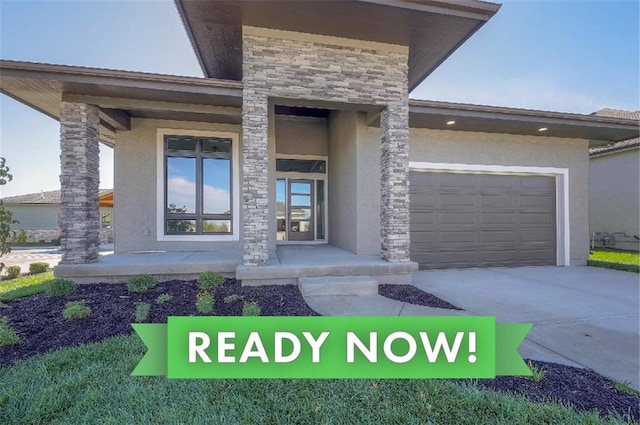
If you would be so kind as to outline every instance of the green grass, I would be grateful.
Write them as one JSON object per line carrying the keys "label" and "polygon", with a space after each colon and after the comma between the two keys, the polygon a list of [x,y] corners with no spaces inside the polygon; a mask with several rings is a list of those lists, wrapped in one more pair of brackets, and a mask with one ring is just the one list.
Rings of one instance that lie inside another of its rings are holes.
{"label": "green grass", "polygon": [[42,273],[42,274],[22,276],[17,278],[0,282],[0,300],[7,300],[21,298],[45,292],[47,286],[47,282],[53,279],[53,272]]}
{"label": "green grass", "polygon": [[136,335],[112,337],[101,343],[57,351],[32,357],[9,367],[0,369],[0,423],[24,424],[31,423],[209,423],[213,424],[254,423],[289,423],[384,424],[388,423],[427,424],[527,424],[534,423],[557,424],[580,424],[625,423],[619,418],[600,419],[596,413],[579,413],[568,407],[554,403],[536,404],[519,397],[478,389],[470,384],[461,386],[448,381],[424,380],[172,380],[162,377],[133,377],[129,375],[146,350]]}
{"label": "green grass", "polygon": [[622,381],[614,380],[614,387],[618,392],[629,395],[638,396],[639,392],[634,389],[629,385],[631,385],[629,381]]}
{"label": "green grass", "polygon": [[597,250],[592,250],[588,262],[589,266],[599,267],[626,271],[640,273],[640,253],[623,251],[596,249]]}

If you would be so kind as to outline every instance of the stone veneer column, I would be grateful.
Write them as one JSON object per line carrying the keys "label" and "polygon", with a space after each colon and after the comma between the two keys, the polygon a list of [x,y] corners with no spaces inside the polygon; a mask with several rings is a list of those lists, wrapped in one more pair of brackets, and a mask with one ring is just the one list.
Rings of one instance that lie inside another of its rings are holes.
{"label": "stone veneer column", "polygon": [[388,105],[381,115],[381,213],[382,258],[390,262],[402,262],[409,261],[410,238],[409,195],[409,152],[408,103]]}
{"label": "stone veneer column", "polygon": [[62,264],[80,264],[93,262],[98,260],[100,223],[99,202],[99,122],[98,110],[96,106],[78,103],[62,102],[60,118],[61,138],[61,173],[60,177],[61,189],[61,217],[60,215]]}
{"label": "stone veneer column", "polygon": [[244,266],[257,266],[268,265],[268,132],[268,117],[269,111],[267,94],[246,87],[243,91],[243,211]]}

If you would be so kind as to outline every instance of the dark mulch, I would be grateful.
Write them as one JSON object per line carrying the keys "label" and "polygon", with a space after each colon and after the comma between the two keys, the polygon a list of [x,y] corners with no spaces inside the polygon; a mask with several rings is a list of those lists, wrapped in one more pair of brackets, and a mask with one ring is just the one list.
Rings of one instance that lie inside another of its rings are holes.
{"label": "dark mulch", "polygon": [[[93,284],[79,285],[76,293],[66,297],[59,298],[42,295],[4,302],[9,308],[0,308],[0,315],[8,317],[11,325],[23,341],[17,345],[7,346],[0,350],[0,367],[11,364],[18,360],[55,349],[100,341],[106,338],[133,332],[131,324],[136,302],[148,302],[151,306],[147,323],[165,323],[168,316],[199,315],[195,307],[196,295],[199,291],[196,281],[171,281],[162,283],[144,293],[129,293],[125,284]],[[318,315],[305,302],[296,285],[277,286],[243,287],[234,279],[228,279],[224,286],[211,291],[215,294],[214,314],[224,316],[242,316],[243,301],[256,301],[262,309],[261,314],[271,316],[305,316]],[[85,300],[92,312],[89,318],[67,322],[61,315],[67,301]],[[156,304],[157,296],[166,292],[174,298],[163,304]],[[223,298],[235,293],[242,298],[232,303],[225,303]]]}
{"label": "dark mulch", "polygon": [[445,309],[463,310],[434,295],[423,291],[412,285],[379,284],[378,294],[391,299],[412,304]]}
{"label": "dark mulch", "polygon": [[[76,294],[62,298],[53,298],[42,295],[4,302],[9,307],[0,309],[0,315],[9,317],[11,325],[21,336],[22,344],[4,347],[0,352],[0,367],[9,365],[18,360],[55,349],[100,341],[109,337],[132,332],[131,323],[136,302],[146,302],[152,305],[147,323],[164,323],[169,315],[198,315],[195,305],[196,295],[199,291],[195,281],[172,281],[159,284],[144,294],[130,294],[124,284],[95,284],[79,285]],[[546,374],[540,382],[520,377],[498,377],[492,380],[475,380],[477,386],[523,395],[534,401],[558,400],[572,405],[579,410],[597,410],[603,415],[613,411],[640,421],[640,397],[623,394],[615,390],[612,381],[591,371],[552,363],[532,361],[534,365],[545,370]],[[305,302],[297,287],[292,285],[274,286],[243,287],[235,279],[228,279],[223,287],[215,289],[214,313],[218,315],[242,315],[243,301],[257,301],[264,316],[309,316],[318,315]],[[381,285],[380,294],[401,301],[441,308],[458,309],[445,301],[411,286],[397,285]],[[92,309],[91,317],[76,321],[67,321],[61,316],[66,302],[83,299]],[[171,301],[161,304],[156,303],[157,296],[166,292],[173,297]],[[224,298],[234,294],[240,299],[225,304]]]}
{"label": "dark mulch", "polygon": [[522,395],[533,401],[560,401],[570,404],[577,410],[585,411],[598,410],[601,415],[616,412],[623,416],[631,417],[636,421],[640,421],[640,397],[619,392],[614,388],[613,381],[592,371],[553,363],[533,360],[527,360],[539,369],[543,369],[545,373],[543,379],[537,382],[530,378],[523,377],[501,376],[495,378],[475,381],[477,386]]}

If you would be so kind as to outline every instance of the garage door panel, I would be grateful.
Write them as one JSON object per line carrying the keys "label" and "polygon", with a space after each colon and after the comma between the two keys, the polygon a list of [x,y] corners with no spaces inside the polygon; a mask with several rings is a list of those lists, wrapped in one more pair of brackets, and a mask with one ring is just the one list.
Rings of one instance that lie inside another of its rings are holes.
{"label": "garage door panel", "polygon": [[503,191],[516,188],[518,180],[517,177],[508,176],[500,175],[479,175],[479,181],[480,187],[484,190],[495,188]]}
{"label": "garage door panel", "polygon": [[443,226],[450,225],[464,227],[468,227],[471,229],[475,229],[477,225],[478,217],[474,212],[466,212],[443,211],[445,212],[438,211],[436,214],[436,219],[435,224]]}
{"label": "garage door panel", "polygon": [[437,206],[440,208],[445,208],[474,207],[477,202],[477,198],[476,194],[472,193],[458,193],[447,192],[443,193],[440,193]]}
{"label": "garage door panel", "polygon": [[508,243],[512,245],[515,238],[513,232],[510,230],[499,230],[489,231],[485,230],[479,232],[476,236],[476,240],[480,243],[478,249],[482,249],[482,245],[499,242]]}
{"label": "garage door panel", "polygon": [[415,208],[418,209],[430,208],[434,208],[438,207],[438,197],[436,193],[432,191],[419,191],[418,190],[410,192],[410,196],[412,199],[416,199],[416,203]]}
{"label": "garage door panel", "polygon": [[451,243],[475,244],[476,240],[476,236],[473,231],[466,231],[455,230],[447,232],[439,232],[439,237],[438,241],[442,244],[453,244]]}
{"label": "garage door panel", "polygon": [[484,226],[497,225],[505,225],[512,226],[518,223],[518,216],[516,212],[482,212],[480,215],[480,224]]}
{"label": "garage door panel", "polygon": [[[520,224],[525,225],[543,225],[554,226],[555,222],[555,214],[547,212],[524,212],[519,214]],[[555,227],[554,230],[555,233]]]}
{"label": "garage door panel", "polygon": [[538,194],[536,195],[524,195],[520,196],[520,204],[521,208],[526,208],[530,210],[533,208],[539,209],[544,211],[548,211],[551,207],[555,205],[555,200],[548,194]]}
{"label": "garage door panel", "polygon": [[470,174],[446,173],[438,173],[438,186],[444,189],[449,188],[472,188],[476,186],[476,182],[477,176]]}
{"label": "garage door panel", "polygon": [[[413,230],[421,231],[425,230],[425,225],[432,226],[435,224],[436,213],[432,211],[424,210],[419,210],[417,211],[411,211],[410,216],[410,222]],[[415,223],[415,228],[413,227]]]}
{"label": "garage door panel", "polygon": [[514,208],[518,206],[518,196],[515,194],[512,195],[508,194],[485,194],[480,194],[480,207],[490,209],[498,209],[507,207]]}
{"label": "garage door panel", "polygon": [[419,264],[420,269],[531,265],[553,265],[556,260],[555,194],[555,178],[546,176],[490,175],[447,173],[433,173],[411,172],[411,258]]}

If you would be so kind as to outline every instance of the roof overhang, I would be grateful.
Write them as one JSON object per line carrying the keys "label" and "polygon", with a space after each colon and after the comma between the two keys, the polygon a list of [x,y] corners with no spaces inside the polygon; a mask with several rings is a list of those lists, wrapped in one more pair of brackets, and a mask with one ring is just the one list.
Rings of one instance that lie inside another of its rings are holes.
{"label": "roof overhang", "polygon": [[0,91],[10,97],[57,120],[60,120],[60,102],[65,101],[86,103],[99,106],[101,142],[112,146],[114,142],[113,132],[119,130],[130,130],[130,118],[150,118],[237,124],[241,123],[242,83],[195,77],[187,77],[47,64],[0,60]]}
{"label": "roof overhang", "polygon": [[[9,96],[57,120],[60,118],[60,102],[65,101],[93,104],[100,108],[101,141],[110,145],[114,143],[113,132],[130,130],[130,118],[144,118],[233,124],[238,125],[242,123],[242,83],[198,77],[182,77],[167,75],[0,60],[0,92]],[[639,122],[635,120],[586,115],[410,99],[409,127],[413,128],[526,135],[590,140],[590,147],[640,137]],[[349,109],[368,112],[370,125],[379,125],[379,105],[334,104],[306,102],[298,103],[289,99],[271,99],[277,105],[282,105],[280,113],[301,108]]]}
{"label": "roof overhang", "polygon": [[498,11],[501,5],[475,0],[362,0],[340,1],[258,1],[232,0],[208,1],[174,0],[202,69],[206,77],[242,81],[242,25],[315,34],[400,45],[409,47],[409,91],[416,87],[448,57]]}
{"label": "roof overhang", "polygon": [[411,128],[496,133],[550,137],[585,139],[590,141],[591,147],[638,137],[640,133],[640,121],[634,120],[566,113],[455,103],[411,99],[410,104],[409,123]]}

